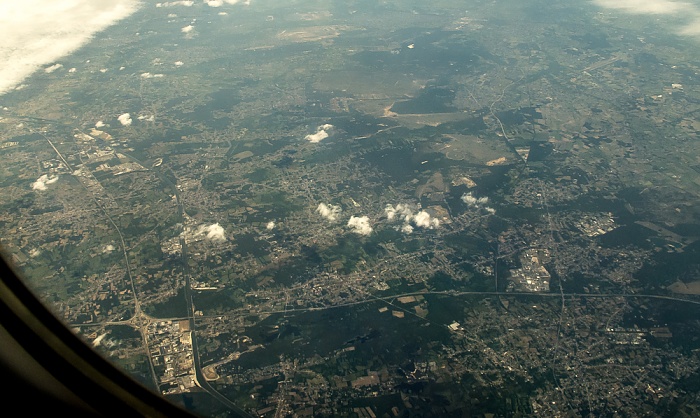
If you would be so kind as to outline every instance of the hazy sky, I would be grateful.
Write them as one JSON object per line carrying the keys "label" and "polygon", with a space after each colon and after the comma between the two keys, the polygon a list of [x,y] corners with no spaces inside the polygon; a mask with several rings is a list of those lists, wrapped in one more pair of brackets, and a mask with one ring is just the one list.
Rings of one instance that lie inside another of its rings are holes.
{"label": "hazy sky", "polygon": [[677,17],[676,23],[677,27],[671,28],[679,35],[700,36],[700,5],[697,0],[682,1],[672,0],[592,0],[593,4],[606,8],[632,14],[643,15],[668,15]]}
{"label": "hazy sky", "polygon": [[[27,77],[39,69],[49,67],[90,40],[93,35],[135,12],[139,7],[154,4],[150,3],[143,4],[140,0],[21,0],[21,1],[0,1],[0,86],[0,95],[16,87]],[[700,36],[700,4],[692,0],[590,0],[592,4],[607,9],[624,13],[648,15],[670,15],[678,18],[676,28],[672,28],[676,33],[684,35]],[[201,4],[217,7],[227,4],[250,4],[250,0],[201,0],[197,1],[174,1],[161,3],[156,6],[165,6]]]}
{"label": "hazy sky", "polygon": [[138,0],[21,0],[21,1],[0,1],[0,78],[0,94],[4,93],[20,84],[23,79],[42,67],[52,65],[62,57],[71,53],[87,42],[96,33],[135,12],[141,4]]}

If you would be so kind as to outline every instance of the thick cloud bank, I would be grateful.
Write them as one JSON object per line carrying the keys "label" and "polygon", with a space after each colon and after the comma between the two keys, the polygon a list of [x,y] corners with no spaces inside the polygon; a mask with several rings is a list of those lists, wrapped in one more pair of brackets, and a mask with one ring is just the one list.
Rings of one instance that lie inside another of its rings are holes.
{"label": "thick cloud bank", "polygon": [[675,17],[675,31],[679,34],[700,37],[700,5],[689,1],[663,0],[593,0],[593,4],[603,8],[615,10],[631,14],[642,15],[663,15]]}
{"label": "thick cloud bank", "polygon": [[140,2],[136,0],[24,0],[20,1],[0,1],[0,61],[4,64],[0,65],[0,94],[6,93],[17,86],[28,76],[46,65],[47,72],[61,70],[62,64],[54,62],[71,53],[89,41],[94,34],[127,17],[138,9]]}

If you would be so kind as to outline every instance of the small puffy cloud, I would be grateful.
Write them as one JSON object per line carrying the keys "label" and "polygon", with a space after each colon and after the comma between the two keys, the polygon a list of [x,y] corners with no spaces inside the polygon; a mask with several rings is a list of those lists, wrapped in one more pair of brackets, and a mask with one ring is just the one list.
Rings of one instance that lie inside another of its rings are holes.
{"label": "small puffy cloud", "polygon": [[317,143],[325,139],[329,136],[327,132],[325,130],[321,130],[314,134],[310,134],[305,136],[305,139],[312,143]]}
{"label": "small puffy cloud", "polygon": [[276,225],[274,221],[271,221],[267,223],[266,228],[267,230],[271,230],[275,228]]}
{"label": "small puffy cloud", "polygon": [[388,205],[385,208],[385,213],[389,221],[402,221],[404,225],[396,229],[406,233],[412,233],[414,229],[414,226],[422,228],[431,229],[439,227],[440,223],[439,219],[433,218],[426,210],[421,210],[414,214],[414,210],[418,209],[413,206],[405,204],[397,204],[396,206]]}
{"label": "small puffy cloud", "polygon": [[223,227],[218,223],[210,225],[200,225],[196,231],[194,236],[203,236],[207,239],[216,242],[221,242],[226,241],[225,232]]}
{"label": "small puffy cloud", "polygon": [[195,242],[204,240],[208,240],[214,242],[223,242],[227,240],[224,229],[218,222],[210,225],[200,225],[194,228],[186,226],[180,236],[188,242]]}
{"label": "small puffy cloud", "polygon": [[361,235],[370,235],[373,230],[369,223],[369,219],[367,216],[357,217],[352,215],[347,224],[347,226],[351,228],[354,233]]}
{"label": "small puffy cloud", "polygon": [[130,126],[132,123],[132,119],[130,113],[124,113],[117,118],[120,123],[124,126]]}
{"label": "small puffy cloud", "polygon": [[488,197],[485,197],[477,198],[472,195],[472,191],[468,193],[463,195],[461,199],[463,202],[470,206],[481,206],[487,204],[489,200]]}
{"label": "small puffy cloud", "polygon": [[180,66],[184,65],[184,62],[180,61],[177,61],[173,64],[177,67],[181,67]]}
{"label": "small puffy cloud", "polygon": [[413,220],[416,226],[423,228],[433,228],[438,227],[440,223],[438,219],[432,218],[428,212],[424,211],[421,211],[414,215]]}
{"label": "small puffy cloud", "polygon": [[389,204],[385,208],[385,213],[389,221],[392,221],[396,219],[401,220],[408,221],[412,218],[413,214],[413,209],[411,206],[403,204],[398,204],[394,207],[395,206]]}
{"label": "small puffy cloud", "polygon": [[156,3],[156,7],[160,8],[163,7],[168,7],[179,6],[190,7],[194,5],[194,1],[186,0],[182,0],[180,1],[174,1],[170,2]]}
{"label": "small puffy cloud", "polygon": [[486,206],[489,201],[488,197],[483,197],[477,198],[471,194],[473,193],[471,192],[463,195],[461,200],[470,207],[475,208],[482,209],[491,214],[495,214],[496,211],[493,208]]}
{"label": "small puffy cloud", "polygon": [[45,68],[44,71],[47,73],[51,73],[63,67],[63,65],[59,63],[57,63],[55,64]]}
{"label": "small puffy cloud", "polygon": [[385,212],[388,220],[390,221],[394,220],[396,216],[396,211],[392,204],[391,206],[390,204],[385,207]]}
{"label": "small puffy cloud", "polygon": [[330,204],[320,203],[316,210],[320,215],[330,221],[336,221],[338,217],[342,210],[339,206],[334,205]]}
{"label": "small puffy cloud", "polygon": [[47,190],[47,185],[54,183],[59,179],[58,175],[49,177],[51,176],[45,174],[41,176],[31,185],[33,190],[42,191]]}
{"label": "small puffy cloud", "polygon": [[97,128],[100,128],[106,126],[104,122],[100,120],[95,123],[95,127]]}
{"label": "small puffy cloud", "polygon": [[305,139],[312,143],[317,143],[329,137],[329,132],[334,126],[330,124],[325,124],[317,127],[317,131],[315,134],[305,135]]}
{"label": "small puffy cloud", "polygon": [[194,26],[193,25],[189,25],[182,28],[181,29],[182,32],[185,33],[189,33],[193,31],[194,30]]}
{"label": "small puffy cloud", "polygon": [[149,72],[146,72],[141,74],[141,78],[147,79],[156,78],[160,78],[164,77],[164,74],[153,74]]}
{"label": "small puffy cloud", "polygon": [[246,5],[246,6],[250,5],[250,0],[243,0],[245,1],[237,0],[206,0],[205,2],[208,6],[213,7],[220,7],[225,4],[232,5],[240,4],[242,5]]}

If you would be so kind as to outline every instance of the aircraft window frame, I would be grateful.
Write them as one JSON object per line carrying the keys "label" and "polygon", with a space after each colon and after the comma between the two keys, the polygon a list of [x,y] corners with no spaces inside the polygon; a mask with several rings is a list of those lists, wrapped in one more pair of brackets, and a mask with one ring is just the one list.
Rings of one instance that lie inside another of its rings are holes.
{"label": "aircraft window frame", "polygon": [[[3,336],[0,368],[5,376],[13,376],[10,391],[13,395],[22,396],[22,391],[31,388],[39,395],[39,399],[32,397],[27,409],[35,412],[39,410],[54,413],[64,408],[71,412],[71,416],[168,417],[191,417],[195,416],[142,386],[106,360],[66,327],[26,286],[2,254],[0,258],[0,324]],[[38,376],[37,365],[56,379],[64,387],[56,387],[54,382],[39,382],[38,378],[45,381],[46,375]],[[17,352],[8,337],[17,343],[25,353]],[[76,404],[76,399],[70,397],[70,393],[75,394],[82,404]],[[26,364],[28,355],[35,364]],[[61,399],[55,398],[65,395],[69,397]]]}

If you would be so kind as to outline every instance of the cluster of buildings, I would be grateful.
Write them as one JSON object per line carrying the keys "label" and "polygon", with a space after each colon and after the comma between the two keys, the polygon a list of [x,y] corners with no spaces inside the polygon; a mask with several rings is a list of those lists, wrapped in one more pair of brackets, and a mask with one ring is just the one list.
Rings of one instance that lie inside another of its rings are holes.
{"label": "cluster of buildings", "polygon": [[193,354],[192,335],[189,318],[181,320],[165,320],[153,321],[148,325],[147,332],[150,348],[150,356],[163,394],[174,394],[188,392],[197,385]]}
{"label": "cluster of buildings", "polygon": [[545,249],[538,250],[534,249],[527,249],[519,257],[522,267],[510,270],[509,282],[505,291],[522,292],[548,292],[550,288],[550,283],[551,275],[542,263],[549,257],[549,251]]}

